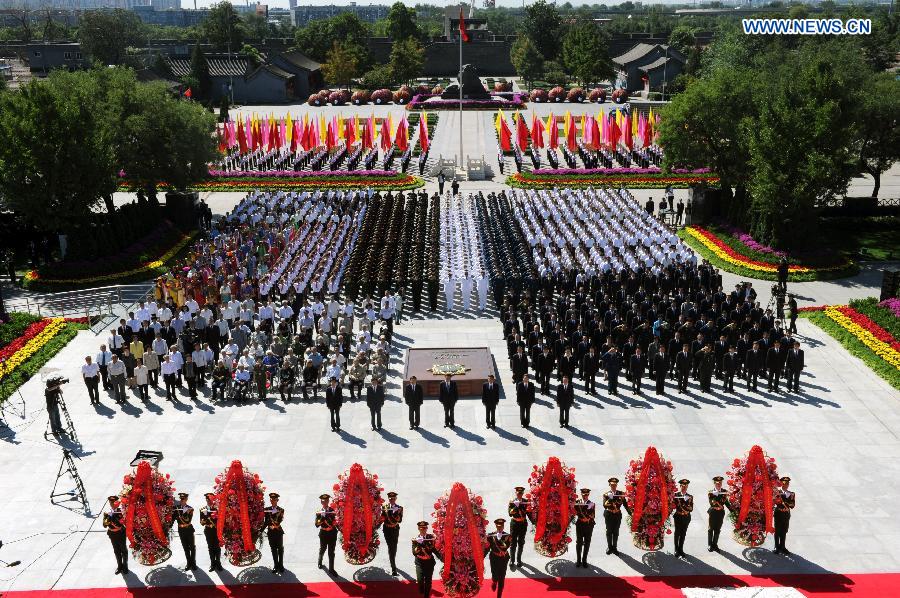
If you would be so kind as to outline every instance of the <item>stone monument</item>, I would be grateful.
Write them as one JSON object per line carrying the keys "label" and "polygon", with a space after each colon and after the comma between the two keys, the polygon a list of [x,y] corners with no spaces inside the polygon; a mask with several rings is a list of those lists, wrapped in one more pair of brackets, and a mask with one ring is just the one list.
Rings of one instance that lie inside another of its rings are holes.
{"label": "stone monument", "polygon": [[[467,64],[463,66],[461,75],[462,97],[465,100],[483,100],[490,99],[490,95],[481,82],[478,75],[478,70],[476,66],[472,64]],[[441,99],[460,99],[460,84],[451,84],[441,95]]]}

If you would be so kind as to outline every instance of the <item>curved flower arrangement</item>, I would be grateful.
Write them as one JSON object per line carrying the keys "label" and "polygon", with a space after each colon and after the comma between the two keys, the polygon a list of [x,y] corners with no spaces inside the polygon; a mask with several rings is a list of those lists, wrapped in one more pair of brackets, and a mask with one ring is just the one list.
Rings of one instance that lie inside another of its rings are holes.
{"label": "curved flower arrangement", "polygon": [[219,512],[217,532],[220,544],[224,549],[232,565],[242,567],[250,565],[260,560],[261,554],[258,548],[265,524],[264,517],[264,493],[265,489],[259,476],[245,468],[239,460],[234,460],[226,471],[216,477],[214,488],[215,499]]}
{"label": "curved flower arrangement", "polygon": [[486,530],[487,519],[482,497],[471,493],[462,483],[457,483],[435,502],[433,515],[434,521],[432,526],[435,537],[435,547],[443,562],[441,576],[446,594],[452,598],[469,598],[479,593],[484,577],[484,553],[487,548]]}
{"label": "curved flower arrangement", "polygon": [[624,186],[630,188],[664,188],[668,186],[675,188],[685,188],[697,185],[717,186],[719,182],[719,176],[709,173],[690,175],[666,175],[662,174],[628,175],[562,175],[558,176],[550,175],[536,175],[532,173],[523,172],[507,176],[506,183],[512,187],[532,189],[545,189],[557,187],[582,188],[590,186]]}
{"label": "curved flower arrangement", "polygon": [[63,319],[58,318],[43,320],[29,324],[21,336],[13,340],[0,351],[0,404],[10,396],[48,361],[74,338],[79,330],[86,328],[86,324],[80,319]]}
{"label": "curved flower arrangement", "polygon": [[134,558],[143,565],[150,566],[161,564],[170,558],[172,554],[169,544],[169,536],[174,520],[174,485],[168,474],[162,474],[146,461],[141,461],[133,474],[126,475],[123,480],[124,485],[120,493],[122,503],[125,513],[125,530]]}
{"label": "curved flower arrangement", "polygon": [[370,188],[385,190],[405,190],[417,188],[424,185],[424,181],[419,177],[408,174],[393,173],[385,176],[365,176],[359,175],[334,177],[330,176],[280,177],[259,176],[255,178],[249,176],[241,178],[211,180],[198,183],[192,186],[193,189],[207,191],[252,191],[258,189],[288,189],[293,190],[316,189],[349,189]]}
{"label": "curved flower arrangement", "polygon": [[0,351],[0,380],[21,365],[39,350],[66,326],[65,318],[48,318],[29,325],[24,334],[10,343]]}
{"label": "curved flower arrangement", "polygon": [[773,519],[773,505],[774,489],[778,487],[779,478],[775,459],[766,456],[761,447],[754,445],[745,457],[734,460],[731,469],[726,476],[729,489],[728,499],[731,506],[730,517],[735,526],[733,534],[735,541],[744,546],[755,547],[763,544],[768,533],[774,532]]}
{"label": "curved flower arrangement", "polygon": [[643,458],[631,461],[625,477],[627,503],[632,504],[632,513],[629,518],[634,546],[647,551],[654,551],[663,549],[665,534],[671,533],[670,516],[675,510],[674,496],[676,489],[671,462],[664,460],[655,447],[650,446],[646,450]]}
{"label": "curved flower arrangement", "polygon": [[339,483],[333,486],[334,495],[332,499],[332,505],[336,512],[336,527],[341,532],[342,540],[341,544],[345,554],[345,559],[349,564],[358,565],[369,563],[375,558],[380,542],[377,530],[382,522],[382,509],[383,501],[377,475],[371,474],[358,463],[354,463],[348,472],[338,476]]}
{"label": "curved flower arrangement", "polygon": [[575,477],[574,468],[569,468],[556,457],[550,457],[547,463],[539,467],[535,465],[529,480],[529,517],[535,524],[535,551],[545,557],[556,557],[565,553],[572,540],[568,533],[569,528],[575,514],[575,508],[577,483]]}
{"label": "curved flower arrangement", "polygon": [[[560,176],[567,175],[626,175],[649,174],[660,174],[664,171],[657,167],[649,167],[647,168],[590,168],[592,169],[578,168],[537,169],[531,171],[531,176],[546,175]],[[685,174],[692,175],[707,174],[711,173],[710,168],[692,169],[672,169],[671,174]]]}

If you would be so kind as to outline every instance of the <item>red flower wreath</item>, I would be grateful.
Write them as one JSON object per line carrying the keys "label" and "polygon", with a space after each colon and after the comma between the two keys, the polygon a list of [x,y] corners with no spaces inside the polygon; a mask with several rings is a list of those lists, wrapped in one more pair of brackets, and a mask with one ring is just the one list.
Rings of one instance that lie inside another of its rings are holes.
{"label": "red flower wreath", "polygon": [[264,527],[264,495],[265,489],[258,475],[246,469],[239,460],[234,460],[226,471],[215,478],[215,502],[218,506],[219,516],[217,530],[219,541],[232,565],[243,567],[250,565],[260,560],[261,554],[257,547],[261,540]]}
{"label": "red flower wreath", "polygon": [[766,456],[762,448],[755,444],[745,457],[733,460],[731,469],[726,476],[729,489],[728,501],[731,507],[730,517],[735,526],[733,537],[741,545],[753,547],[762,545],[768,533],[774,532],[773,517],[773,508],[774,493],[779,481],[775,459]]}
{"label": "red flower wreath", "polygon": [[333,486],[334,494],[332,505],[336,512],[336,526],[342,536],[342,545],[346,561],[351,564],[360,565],[370,562],[375,558],[380,542],[377,530],[382,522],[382,506],[384,501],[381,495],[383,488],[379,487],[378,476],[371,474],[358,463],[354,463],[348,472],[338,476],[339,482]]}
{"label": "red flower wreath", "polygon": [[571,540],[568,530],[575,513],[576,492],[577,484],[573,468],[569,468],[556,457],[550,457],[547,464],[539,467],[535,465],[529,480],[529,491],[526,496],[530,501],[528,510],[530,519],[535,523],[535,551],[546,557],[556,557],[565,553]]}
{"label": "red flower wreath", "polygon": [[162,475],[146,461],[141,461],[133,474],[126,475],[123,480],[124,486],[120,493],[122,508],[125,514],[125,529],[134,558],[141,564],[150,566],[161,564],[170,558],[172,554],[169,544],[169,535],[174,519],[174,486],[168,474]]}
{"label": "red flower wreath", "polygon": [[671,533],[669,518],[675,507],[674,495],[676,491],[672,463],[663,459],[655,447],[649,446],[643,458],[631,461],[626,476],[626,499],[632,507],[632,513],[629,519],[634,545],[639,549],[651,551],[663,549],[665,534]]}
{"label": "red flower wreath", "polygon": [[487,548],[486,528],[487,520],[482,497],[472,494],[462,483],[456,482],[452,488],[436,501],[433,514],[434,522],[432,526],[435,537],[435,548],[443,563],[441,574],[445,592],[451,598],[469,598],[479,593],[484,577],[484,553]]}

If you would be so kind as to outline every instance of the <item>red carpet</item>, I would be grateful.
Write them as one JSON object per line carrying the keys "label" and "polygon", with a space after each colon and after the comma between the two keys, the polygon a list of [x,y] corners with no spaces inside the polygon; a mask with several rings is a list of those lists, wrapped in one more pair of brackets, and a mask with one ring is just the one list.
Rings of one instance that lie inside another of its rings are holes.
{"label": "red carpet", "polygon": [[[792,587],[809,597],[844,597],[848,595],[883,598],[900,597],[900,574],[827,574],[776,575],[764,577],[716,575],[648,577],[597,577],[514,579],[507,580],[504,598],[538,598],[542,597],[667,598],[683,597],[682,587]],[[350,582],[334,583],[323,582],[306,584],[296,583],[219,586],[193,586],[145,588],[102,588],[43,591],[17,591],[0,593],[1,598],[173,598],[177,597],[208,598],[293,598],[306,597],[329,598],[356,597],[397,598],[418,596],[414,583],[385,581],[360,584]],[[494,595],[487,580],[479,596],[485,598]],[[436,581],[434,590],[440,590],[440,584]],[[438,591],[433,596],[443,596]]]}

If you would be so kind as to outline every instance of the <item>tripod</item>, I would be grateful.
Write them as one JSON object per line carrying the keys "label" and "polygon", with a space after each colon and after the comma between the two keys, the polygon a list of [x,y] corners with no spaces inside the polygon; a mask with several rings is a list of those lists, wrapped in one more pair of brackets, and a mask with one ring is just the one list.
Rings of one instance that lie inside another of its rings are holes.
{"label": "tripod", "polygon": [[[58,407],[65,421],[65,425],[62,429],[62,433],[68,436],[74,444],[80,445],[74,427],[73,423],[63,398],[61,389],[57,388],[56,389],[47,391],[47,405],[49,417],[47,427],[44,433],[44,438],[48,439],[51,435],[55,437],[60,433],[59,429],[52,423],[54,419],[52,410]],[[56,418],[58,421],[58,413]]]}
{"label": "tripod", "polygon": [[[78,472],[71,454],[68,449],[63,449],[63,456],[50,497],[51,503],[56,505],[60,505],[71,510],[78,510],[62,503],[73,502],[80,504],[85,514],[90,516],[90,507],[87,498],[83,482]],[[74,489],[65,491],[56,491],[61,478],[68,475],[74,483]]]}
{"label": "tripod", "polygon": [[[14,410],[13,407],[11,397],[0,404],[0,427],[6,428],[11,434],[14,434],[12,427],[8,424],[6,412],[8,408],[15,415],[24,420],[26,416],[26,406],[24,397],[21,391],[21,386],[16,391],[21,402],[21,414]],[[0,360],[0,368],[5,362],[5,360]],[[5,432],[2,436],[6,436]]]}

